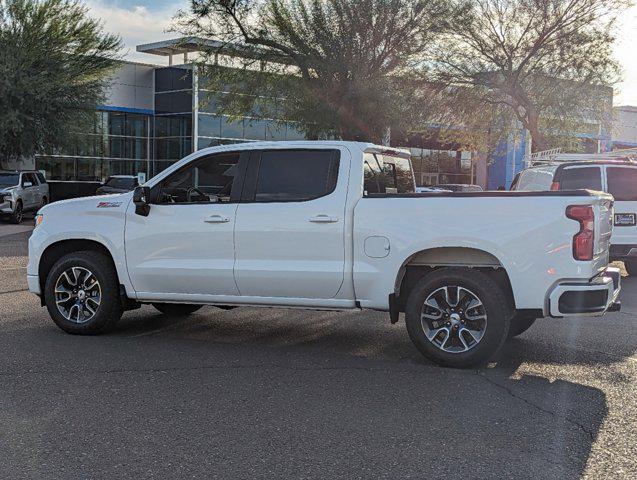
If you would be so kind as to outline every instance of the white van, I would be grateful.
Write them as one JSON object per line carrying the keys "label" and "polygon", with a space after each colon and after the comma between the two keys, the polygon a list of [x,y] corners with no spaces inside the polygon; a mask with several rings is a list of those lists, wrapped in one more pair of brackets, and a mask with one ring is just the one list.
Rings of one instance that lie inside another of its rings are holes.
{"label": "white van", "polygon": [[626,269],[630,275],[637,275],[637,227],[636,223],[637,207],[637,163],[632,161],[612,160],[600,160],[598,161],[577,161],[542,164],[524,169],[514,179],[510,190],[533,191],[556,190],[560,191],[586,189],[608,192],[614,196],[614,227],[611,240],[610,261],[620,260],[624,262]]}

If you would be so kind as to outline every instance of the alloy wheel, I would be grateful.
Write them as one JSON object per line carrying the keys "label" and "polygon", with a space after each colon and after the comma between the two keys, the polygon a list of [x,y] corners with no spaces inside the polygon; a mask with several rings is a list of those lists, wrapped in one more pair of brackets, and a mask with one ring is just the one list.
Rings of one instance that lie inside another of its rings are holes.
{"label": "alloy wheel", "polygon": [[469,351],[479,344],[483,337],[487,326],[487,316],[485,307],[479,297],[469,289],[459,286],[443,286],[431,293],[424,302],[421,312],[421,324],[427,339],[440,350],[449,353],[463,353]]}
{"label": "alloy wheel", "polygon": [[56,305],[58,310],[66,320],[79,324],[88,322],[94,317],[101,303],[102,293],[100,283],[91,271],[82,267],[71,267],[63,272],[58,278],[55,285],[55,297]]}

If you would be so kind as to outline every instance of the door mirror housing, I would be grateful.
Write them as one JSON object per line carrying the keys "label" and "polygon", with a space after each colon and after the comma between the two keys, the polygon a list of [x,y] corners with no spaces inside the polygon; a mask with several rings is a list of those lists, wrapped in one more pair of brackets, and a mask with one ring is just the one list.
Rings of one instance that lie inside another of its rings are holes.
{"label": "door mirror housing", "polygon": [[23,188],[33,187],[33,183],[28,181],[25,181],[23,184]]}
{"label": "door mirror housing", "polygon": [[135,213],[142,216],[148,216],[150,209],[150,187],[146,186],[139,186],[135,188],[133,195],[133,202],[135,205]]}

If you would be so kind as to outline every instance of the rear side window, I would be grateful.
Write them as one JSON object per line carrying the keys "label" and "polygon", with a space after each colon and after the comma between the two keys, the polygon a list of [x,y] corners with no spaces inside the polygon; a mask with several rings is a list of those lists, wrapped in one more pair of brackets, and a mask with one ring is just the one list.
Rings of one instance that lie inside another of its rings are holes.
{"label": "rear side window", "polygon": [[410,160],[405,158],[383,155],[379,154],[365,153],[364,158],[364,191],[365,195],[372,194],[392,194],[415,193],[415,188],[414,178]]}
{"label": "rear side window", "polygon": [[36,175],[40,183],[41,184],[45,184],[46,182],[45,176],[40,172],[38,172],[34,175]]}
{"label": "rear side window", "polygon": [[575,168],[565,168],[561,173],[559,181],[560,183],[560,190],[572,190],[585,189],[602,191],[602,187],[601,176],[599,167],[579,167]]}
{"label": "rear side window", "polygon": [[256,184],[254,202],[276,202],[307,201],[328,195],[334,191],[337,181],[340,151],[336,150],[275,150],[261,152]]}
{"label": "rear side window", "polygon": [[624,201],[637,201],[637,168],[627,168],[607,167],[606,173],[607,173],[608,192],[614,196],[615,200]]}

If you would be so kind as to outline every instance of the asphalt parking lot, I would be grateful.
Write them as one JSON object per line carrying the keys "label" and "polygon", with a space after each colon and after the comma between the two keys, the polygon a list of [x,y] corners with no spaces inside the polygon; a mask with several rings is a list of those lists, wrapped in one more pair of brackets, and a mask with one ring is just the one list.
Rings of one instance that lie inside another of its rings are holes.
{"label": "asphalt parking lot", "polygon": [[114,334],[96,337],[76,337],[65,334],[52,324],[37,298],[25,290],[26,243],[31,227],[0,224],[0,470],[1,478],[221,478],[350,478],[518,478],[637,478],[637,412],[637,279],[625,278],[622,295],[623,311],[601,318],[543,319],[520,337],[509,342],[498,362],[483,370],[461,371],[436,367],[424,360],[410,343],[402,321],[390,326],[387,315],[371,312],[345,313],[243,308],[227,311],[206,307],[187,319],[171,319],[148,307],[126,313]]}

